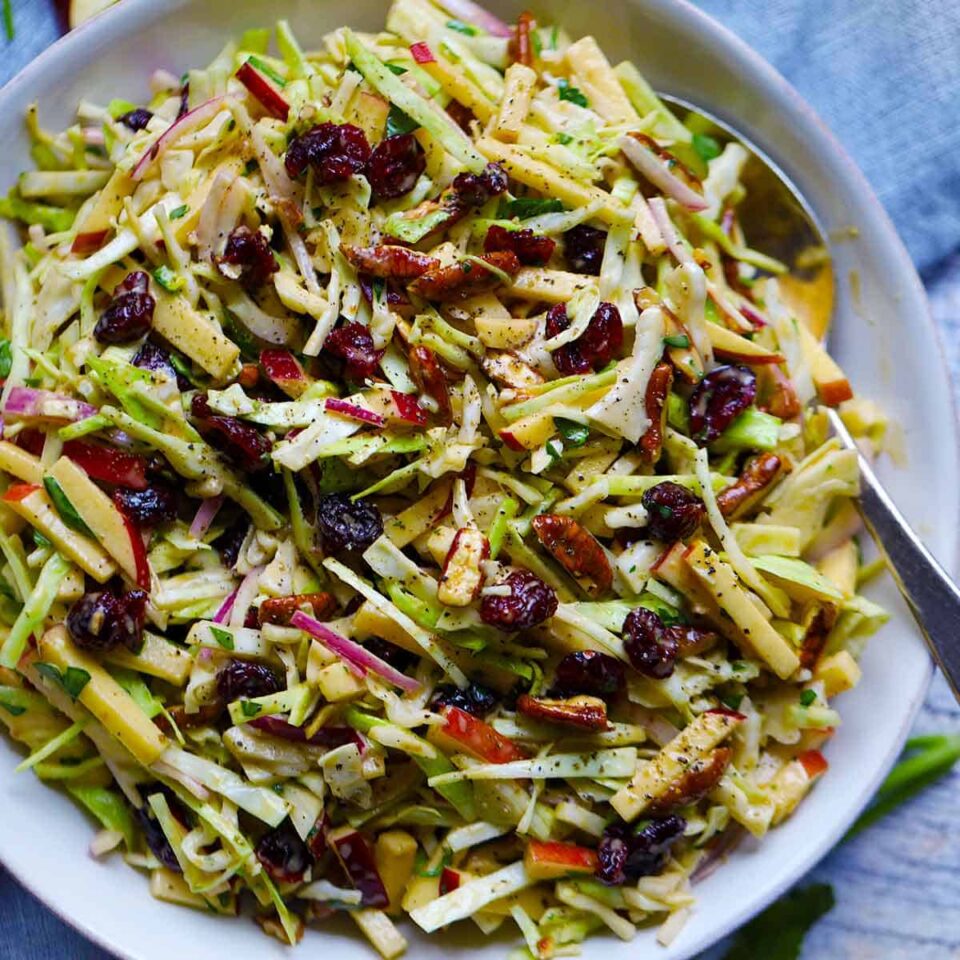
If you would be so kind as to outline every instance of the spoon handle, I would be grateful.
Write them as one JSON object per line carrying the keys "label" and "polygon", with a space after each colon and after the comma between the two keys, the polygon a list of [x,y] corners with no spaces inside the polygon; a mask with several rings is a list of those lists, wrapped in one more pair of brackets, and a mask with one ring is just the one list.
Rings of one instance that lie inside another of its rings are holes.
{"label": "spoon handle", "polygon": [[[960,702],[960,589],[918,538],[880,483],[866,458],[860,454],[861,491],[858,507],[865,524],[879,548],[933,655],[956,697]],[[829,414],[834,431],[846,447],[859,451],[851,435],[836,412],[830,409]]]}

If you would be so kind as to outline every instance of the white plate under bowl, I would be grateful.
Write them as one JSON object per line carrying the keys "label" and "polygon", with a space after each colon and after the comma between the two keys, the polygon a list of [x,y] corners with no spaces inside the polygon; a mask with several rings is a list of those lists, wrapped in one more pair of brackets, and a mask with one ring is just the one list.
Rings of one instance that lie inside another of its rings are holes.
{"label": "white plate under bowl", "polygon": [[[691,6],[677,0],[610,0],[600,3],[537,0],[544,22],[559,19],[573,36],[593,32],[612,59],[631,58],[658,88],[699,104],[733,123],[778,161],[804,193],[832,238],[840,293],[833,345],[858,391],[882,401],[904,443],[903,467],[884,462],[880,471],[901,508],[943,561],[953,564],[958,515],[957,444],[948,378],[920,283],[892,227],[870,189],[834,139],[792,88],[742,42]],[[759,844],[740,850],[726,866],[696,888],[698,900],[693,917],[669,949],[658,948],[649,932],[630,944],[598,936],[585,945],[585,958],[684,960],[717,941],[797,880],[836,842],[873,793],[897,753],[926,690],[932,668],[916,630],[890,583],[880,584],[874,597],[893,609],[894,617],[866,651],[862,686],[839,699],[844,723],[826,751],[832,768],[792,819]],[[22,116],[35,99],[46,127],[66,126],[80,97],[103,103],[115,97],[143,102],[150,72],[159,66],[178,73],[209,62],[230,35],[288,16],[307,48],[343,22],[368,31],[382,28],[386,4],[382,0],[229,0],[127,0],[50,48],[0,93],[0,187],[11,183],[30,163]],[[19,755],[4,739],[0,744],[0,858],[20,880],[66,920],[116,954],[135,960],[165,960],[181,956],[225,960],[246,956],[290,958],[291,952],[262,935],[249,920],[223,920],[151,900],[145,880],[118,860],[97,864],[87,853],[92,826],[73,804],[29,774],[12,775]],[[476,930],[462,925],[445,939],[426,940],[408,928],[417,960],[447,960],[455,949],[502,960],[504,942],[480,943]],[[309,932],[299,955],[334,949],[339,960],[369,960],[371,950],[354,928],[337,927],[328,932]],[[520,4],[495,3],[505,17],[517,15]]]}

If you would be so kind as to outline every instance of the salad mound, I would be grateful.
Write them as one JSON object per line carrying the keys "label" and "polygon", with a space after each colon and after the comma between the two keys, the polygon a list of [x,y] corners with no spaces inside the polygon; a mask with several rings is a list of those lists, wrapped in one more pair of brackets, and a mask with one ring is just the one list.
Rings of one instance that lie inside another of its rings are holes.
{"label": "salad mound", "polygon": [[146,102],[80,103],[75,124],[54,135],[28,114],[35,164],[0,203],[22,235],[19,248],[0,235],[2,430],[0,449],[0,719],[28,753],[19,767],[64,790],[100,824],[90,849],[144,871],[155,898],[224,915],[253,914],[264,931],[289,943],[344,912],[387,960],[406,950],[405,928],[432,933],[458,921],[516,932],[525,958],[574,955],[588,936],[604,929],[627,941],[650,924],[668,944],[695,908],[692,888],[746,833],[760,837],[789,816],[828,767],[821,749],[842,720],[831,700],[859,682],[858,654],[886,614],[860,595],[857,456],[830,438],[823,406],[837,406],[864,443],[879,443],[884,420],[853,391],[780,279],[785,265],[749,245],[738,216],[747,151],[698,118],[678,119],[630,62],[612,66],[596,42],[524,14],[510,26],[466,0],[395,0],[379,35],[337,29],[306,50],[285,21],[230,41],[206,69],[154,74]]}

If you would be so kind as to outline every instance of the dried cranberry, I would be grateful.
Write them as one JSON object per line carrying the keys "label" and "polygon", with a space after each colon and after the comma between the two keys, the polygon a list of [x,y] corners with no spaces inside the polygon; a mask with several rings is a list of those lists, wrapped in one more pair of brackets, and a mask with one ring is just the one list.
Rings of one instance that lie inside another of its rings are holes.
{"label": "dried cranberry", "polygon": [[659,873],[665,867],[671,846],[682,837],[687,825],[685,819],[677,815],[649,820],[641,829],[631,835],[625,824],[612,824],[605,831],[598,848],[599,865],[596,876],[604,883],[613,886]]}
{"label": "dried cranberry", "polygon": [[147,340],[138,349],[132,360],[133,365],[150,371],[166,373],[171,376],[175,376],[176,372],[170,360],[169,354],[160,347]]}
{"label": "dried cranberry", "polygon": [[152,112],[144,108],[137,108],[124,114],[117,119],[135,133],[145,129],[153,116]]}
{"label": "dried cranberry", "polygon": [[270,877],[275,881],[281,883],[294,883],[302,880],[312,861],[309,849],[288,818],[277,827],[262,836],[255,848],[256,856]]}
{"label": "dried cranberry", "polygon": [[266,238],[261,231],[251,231],[248,227],[241,225],[234,229],[228,238],[224,253],[217,261],[218,269],[226,278],[239,280],[248,288],[254,289],[264,284],[278,268],[277,262]]}
{"label": "dried cranberry", "polygon": [[509,596],[487,595],[481,600],[480,613],[482,621],[503,631],[510,632],[528,629],[541,623],[553,616],[557,609],[558,603],[555,591],[532,572],[521,569],[513,571],[502,583],[510,589]]}
{"label": "dried cranberry", "polygon": [[506,191],[508,184],[508,177],[503,168],[497,163],[488,163],[482,174],[461,173],[454,178],[452,186],[458,201],[462,205],[475,207],[483,205],[494,196],[501,194]]}
{"label": "dried cranberry", "polygon": [[497,695],[492,691],[477,683],[472,683],[465,689],[460,689],[452,685],[442,685],[437,688],[431,705],[434,710],[442,706],[451,706],[456,707],[476,717],[482,717],[489,713],[497,706],[498,700]]}
{"label": "dried cranberry", "polygon": [[642,607],[637,607],[627,617],[624,624],[624,647],[632,666],[639,672],[648,677],[655,679],[665,679],[673,674],[678,651],[676,636],[668,632],[660,617],[652,611]]}
{"label": "dried cranberry", "polygon": [[529,229],[511,230],[496,224],[489,228],[484,241],[484,252],[489,253],[501,251],[510,251],[516,254],[521,263],[534,266],[543,266],[548,262],[556,246],[555,241],[545,236],[537,234]]}
{"label": "dried cranberry", "polygon": [[148,277],[143,271],[135,271],[128,275],[125,280],[114,289],[112,301],[96,323],[94,330],[94,337],[101,342],[111,344],[125,344],[133,342],[146,334],[151,328],[155,306],[155,300],[148,292]]}
{"label": "dried cranberry", "polygon": [[702,500],[685,487],[671,481],[664,481],[646,490],[640,500],[648,515],[646,535],[658,541],[671,542],[688,538],[698,529],[706,514],[706,509]]}
{"label": "dried cranberry", "polygon": [[335,552],[361,550],[371,545],[383,532],[383,521],[381,513],[373,503],[366,499],[353,500],[347,495],[336,493],[320,497],[317,506],[317,527],[320,533],[325,553],[329,555]]}
{"label": "dried cranberry", "polygon": [[471,134],[471,125],[477,118],[471,109],[452,99],[445,109],[447,113],[465,133]]}
{"label": "dried cranberry", "polygon": [[351,124],[336,125],[329,121],[315,127],[293,140],[288,147],[285,157],[286,170],[291,177],[299,177],[309,165],[314,168],[317,180],[322,184],[328,184],[348,179],[352,175],[361,171],[370,157],[370,148],[364,131]]}
{"label": "dried cranberry", "polygon": [[142,645],[142,632],[146,614],[147,595],[143,590],[136,589],[121,594],[108,590],[84,594],[73,606],[67,615],[66,624],[74,643],[82,649],[92,651],[107,651],[122,645],[132,652],[139,652]]}
{"label": "dried cranberry", "polygon": [[690,425],[693,438],[701,447],[715,441],[738,415],[745,411],[755,401],[757,389],[756,375],[745,366],[719,366],[706,375],[694,389],[689,399]]}
{"label": "dried cranberry", "polygon": [[589,275],[600,275],[607,233],[602,230],[581,224],[566,232],[564,236],[564,256],[571,271]]}
{"label": "dried cranberry", "polygon": [[239,557],[239,553],[250,527],[249,519],[244,513],[211,543],[219,552],[224,566],[231,568],[236,564]]}
{"label": "dried cranberry", "polygon": [[177,499],[174,491],[167,487],[154,484],[143,490],[121,488],[115,491],[114,497],[123,511],[140,525],[151,527],[160,523],[176,519],[177,513]]}
{"label": "dried cranberry", "polygon": [[614,657],[597,651],[585,650],[568,654],[561,659],[556,668],[556,686],[562,695],[586,694],[600,697],[605,699],[616,695],[623,690],[625,683],[624,665]]}
{"label": "dried cranberry", "polygon": [[425,168],[426,162],[424,151],[411,132],[388,137],[381,141],[373,151],[364,172],[374,194],[378,200],[393,199],[404,195],[412,189]]}
{"label": "dried cranberry", "polygon": [[414,654],[396,645],[378,637],[370,637],[363,642],[363,646],[371,653],[402,672],[405,672],[416,664],[418,657]]}
{"label": "dried cranberry", "polygon": [[266,665],[242,660],[232,660],[217,674],[217,690],[224,701],[231,702],[240,699],[251,699],[279,692],[283,687],[276,673]]}
{"label": "dried cranberry", "polygon": [[256,428],[233,417],[216,415],[211,411],[205,395],[197,393],[193,397],[191,403],[191,411],[199,430],[210,443],[216,447],[238,466],[251,474],[264,469],[268,466],[268,457],[271,447],[270,442]]}
{"label": "dried cranberry", "polygon": [[[604,366],[620,351],[623,341],[623,323],[618,309],[613,303],[603,302],[595,312],[583,334],[575,340],[556,348],[552,353],[552,359],[558,371],[565,375],[581,374]],[[546,317],[546,335],[548,339],[557,335],[570,326],[565,304],[560,303],[551,308]]]}
{"label": "dried cranberry", "polygon": [[344,376],[351,380],[362,380],[374,373],[383,357],[384,351],[375,349],[373,338],[368,328],[360,323],[348,322],[332,331],[326,339],[324,347],[327,352],[344,361]]}

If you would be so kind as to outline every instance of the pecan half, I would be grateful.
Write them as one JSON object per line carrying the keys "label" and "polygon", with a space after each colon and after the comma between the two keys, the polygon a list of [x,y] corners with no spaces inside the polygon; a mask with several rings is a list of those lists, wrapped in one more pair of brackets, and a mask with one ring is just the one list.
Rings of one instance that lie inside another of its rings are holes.
{"label": "pecan half", "polygon": [[597,596],[609,590],[613,578],[612,569],[602,546],[590,532],[569,516],[542,514],[532,519],[533,529],[540,542],[572,577],[578,581],[591,596]]}
{"label": "pecan half", "polygon": [[501,284],[501,277],[493,270],[486,269],[486,264],[513,277],[520,270],[520,261],[512,251],[498,251],[473,259],[464,260],[448,266],[436,266],[421,275],[410,285],[409,289],[428,300],[436,301],[463,300]]}
{"label": "pecan half", "polygon": [[602,699],[586,695],[579,695],[564,699],[539,698],[524,694],[517,699],[517,712],[536,720],[573,726],[590,730],[604,730],[608,728],[606,705]]}
{"label": "pecan half", "polygon": [[809,617],[799,655],[801,666],[807,669],[813,669],[820,657],[825,647],[830,633],[838,617],[838,607],[832,604],[823,604],[813,610]]}
{"label": "pecan half", "polygon": [[717,785],[730,761],[733,751],[727,747],[718,747],[705,758],[694,761],[680,777],[670,785],[666,792],[647,808],[649,813],[660,815],[680,806],[684,806],[698,800]]}
{"label": "pecan half", "polygon": [[172,705],[164,712],[169,715],[169,719],[163,713],[156,717],[155,721],[162,730],[169,735],[173,735],[173,727],[170,722],[171,718],[179,730],[190,729],[206,725],[217,719],[224,709],[224,704],[219,700],[214,702],[201,705],[197,711],[188,714],[183,705]]}
{"label": "pecan half", "polygon": [[717,495],[717,504],[724,517],[741,516],[749,511],[783,471],[785,466],[784,461],[774,453],[765,453],[754,457],[749,460],[739,478]]}
{"label": "pecan half", "polygon": [[439,266],[439,262],[434,258],[401,246],[384,244],[367,247],[361,247],[342,244],[341,249],[348,262],[360,273],[383,279],[412,280]]}
{"label": "pecan half", "polygon": [[678,658],[698,656],[715,646],[719,639],[719,634],[713,630],[705,629],[689,625],[676,624],[667,628],[667,633],[677,644],[677,654]]}
{"label": "pecan half", "polygon": [[337,606],[337,601],[331,594],[324,592],[309,594],[302,594],[285,597],[267,599],[259,607],[259,624],[287,625],[295,612],[307,606],[311,609],[313,616],[322,621],[333,613]]}
{"label": "pecan half", "polygon": [[645,408],[651,423],[647,430],[640,440],[640,449],[645,460],[651,464],[657,463],[661,454],[663,438],[666,426],[667,400],[673,381],[673,367],[670,363],[660,362],[652,372],[645,394]]}
{"label": "pecan half", "polygon": [[452,410],[447,380],[434,351],[429,348],[417,345],[411,348],[408,355],[408,360],[412,377],[420,392],[428,395],[437,403],[438,417],[443,424],[448,425],[452,422]]}
{"label": "pecan half", "polygon": [[759,407],[772,415],[784,420],[792,420],[801,413],[801,405],[792,381],[777,364],[768,364],[756,368],[758,379]]}
{"label": "pecan half", "polygon": [[531,33],[535,25],[532,13],[525,11],[519,15],[516,25],[514,35],[508,46],[508,51],[513,61],[532,68],[535,57],[535,53],[531,37]]}

